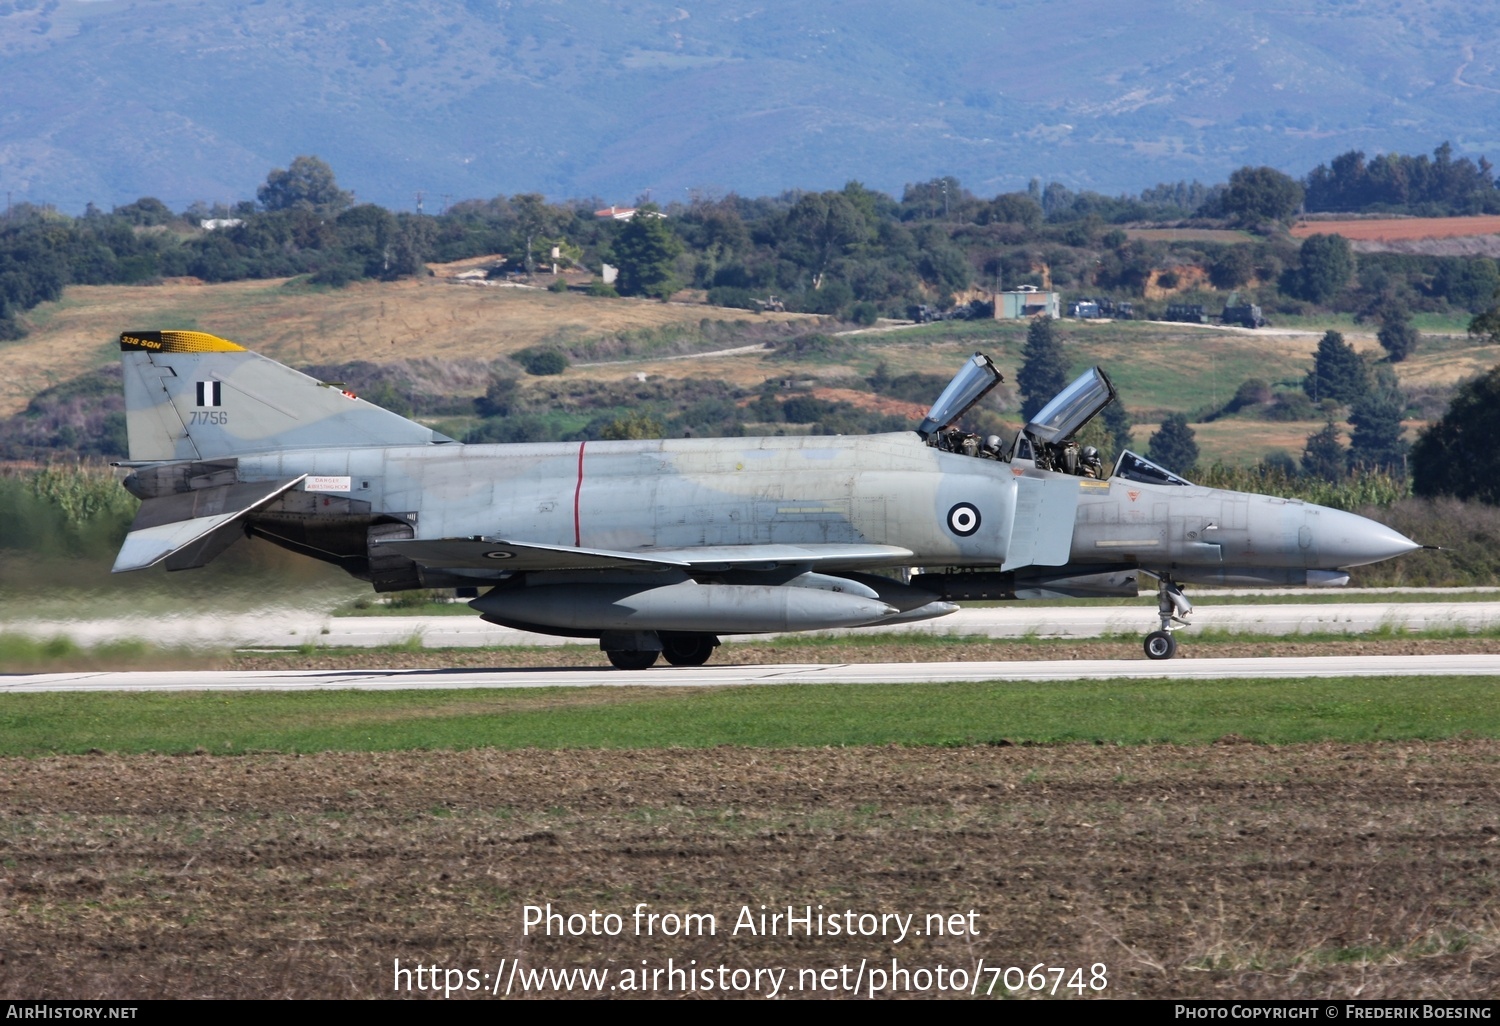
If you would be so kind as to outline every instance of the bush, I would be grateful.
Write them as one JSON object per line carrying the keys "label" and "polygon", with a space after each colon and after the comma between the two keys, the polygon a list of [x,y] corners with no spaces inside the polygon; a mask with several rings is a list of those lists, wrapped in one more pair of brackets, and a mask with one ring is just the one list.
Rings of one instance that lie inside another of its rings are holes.
{"label": "bush", "polygon": [[1240,385],[1235,394],[1225,408],[1225,413],[1234,413],[1248,407],[1264,405],[1272,401],[1273,395],[1270,385],[1262,379],[1252,378],[1245,381]]}
{"label": "bush", "polygon": [[555,293],[567,293],[569,290],[569,285],[566,279],[558,276],[548,287],[549,291]]}
{"label": "bush", "polygon": [[873,326],[878,319],[879,311],[875,304],[867,301],[863,301],[854,304],[851,310],[850,319],[855,323],[865,326]]}
{"label": "bush", "polygon": [[548,376],[561,374],[569,367],[569,360],[560,350],[553,348],[529,347],[514,354],[513,358],[532,376]]}
{"label": "bush", "polygon": [[1382,325],[1377,334],[1377,339],[1386,352],[1391,363],[1401,362],[1409,355],[1415,351],[1420,343],[1420,334],[1405,317],[1398,314],[1383,319]]}
{"label": "bush", "polygon": [[710,305],[722,307],[744,309],[759,312],[760,306],[749,289],[733,286],[714,286],[707,291],[707,300]]}
{"label": "bush", "polygon": [[337,288],[342,288],[354,281],[359,280],[363,277],[362,268],[348,263],[333,263],[323,267],[310,276],[309,281],[314,284]]}
{"label": "bush", "polygon": [[1320,407],[1302,392],[1281,392],[1276,394],[1273,401],[1261,411],[1261,418],[1271,421],[1301,421],[1318,419],[1321,414]]}
{"label": "bush", "polygon": [[1478,503],[1444,499],[1405,498],[1383,508],[1356,508],[1356,512],[1392,527],[1416,541],[1435,548],[1416,551],[1399,558],[1351,570],[1352,585],[1361,586],[1442,587],[1492,585],[1500,582],[1500,509]]}
{"label": "bush", "polygon": [[587,287],[586,291],[589,296],[605,298],[619,298],[619,293],[615,288],[601,279],[594,279]]}
{"label": "bush", "polygon": [[813,333],[789,339],[779,345],[775,354],[777,358],[793,360],[822,357],[839,357],[849,352],[853,348],[851,343],[842,338],[836,338],[820,333]]}

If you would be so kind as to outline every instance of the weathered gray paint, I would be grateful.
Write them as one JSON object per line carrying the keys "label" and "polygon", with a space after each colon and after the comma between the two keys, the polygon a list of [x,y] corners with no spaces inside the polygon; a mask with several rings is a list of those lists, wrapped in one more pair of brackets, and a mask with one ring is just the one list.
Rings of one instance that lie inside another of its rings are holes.
{"label": "weathered gray paint", "polygon": [[[497,618],[580,632],[783,630],[941,615],[954,608],[936,595],[858,571],[912,566],[977,570],[976,585],[942,591],[1033,595],[1121,593],[1135,584],[1132,568],[1189,579],[1289,581],[1399,554],[1415,543],[1362,517],[1295,501],[1184,485],[1080,478],[1038,469],[1024,446],[1010,462],[945,453],[914,432],[870,436],[657,440],[466,446],[211,335],[129,332],[122,340],[131,460],[144,464],[131,485],[147,502],[115,568],[132,569],[165,559],[170,567],[201,565],[246,527],[299,551],[335,562],[387,589],[430,583],[499,583],[476,607]],[[1097,372],[1092,391],[1107,403],[1113,387]],[[968,371],[981,374],[988,362],[977,355]]]}

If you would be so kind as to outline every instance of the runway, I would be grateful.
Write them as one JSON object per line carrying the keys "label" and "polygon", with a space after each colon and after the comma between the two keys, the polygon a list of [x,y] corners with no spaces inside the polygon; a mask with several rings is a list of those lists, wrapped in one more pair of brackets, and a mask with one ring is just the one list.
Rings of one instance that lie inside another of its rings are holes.
{"label": "runway", "polygon": [[72,691],[378,690],[573,687],[711,687],[778,684],[932,684],[945,682],[1008,681],[1267,679],[1394,676],[1421,677],[1447,675],[1500,677],[1500,660],[1492,655],[1429,655],[1425,656],[1381,656],[1144,660],[1066,660],[1019,662],[969,662],[677,667],[662,666],[635,672],[593,668],[262,671],[75,672],[0,676],[0,694]]}
{"label": "runway", "polygon": [[[216,647],[293,648],[308,644],[332,647],[376,647],[416,643],[426,648],[597,644],[591,640],[556,638],[490,625],[467,610],[457,615],[336,617],[317,611],[274,609],[251,613],[60,620],[17,620],[5,624],[2,630],[40,638],[65,636],[84,647],[128,639],[146,639],[162,647]],[[1385,626],[1414,631],[1453,626],[1473,631],[1500,625],[1500,601],[1432,601],[1245,604],[1204,604],[1193,614],[1194,627],[1262,634],[1363,633]],[[964,608],[945,617],[913,624],[826,632],[843,634],[904,633],[1011,638],[1082,638],[1113,634],[1144,634],[1156,627],[1155,602],[1147,600],[1133,606],[1046,606],[1026,603],[982,608]]]}

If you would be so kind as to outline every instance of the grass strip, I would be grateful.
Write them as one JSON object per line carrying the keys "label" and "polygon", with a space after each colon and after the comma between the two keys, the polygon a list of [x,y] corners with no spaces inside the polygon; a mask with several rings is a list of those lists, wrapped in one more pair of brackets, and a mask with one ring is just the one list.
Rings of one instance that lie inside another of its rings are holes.
{"label": "grass strip", "polygon": [[568,749],[742,746],[768,748],[877,745],[966,745],[1086,742],[1109,744],[1204,744],[1231,735],[1262,743],[1500,737],[1500,680],[1496,677],[1397,677],[1290,680],[1003,682],[920,685],[788,685],[691,689],[632,687],[477,690],[142,693],[49,693],[0,695],[0,756],[91,751],[186,753],[457,750],[479,747]]}

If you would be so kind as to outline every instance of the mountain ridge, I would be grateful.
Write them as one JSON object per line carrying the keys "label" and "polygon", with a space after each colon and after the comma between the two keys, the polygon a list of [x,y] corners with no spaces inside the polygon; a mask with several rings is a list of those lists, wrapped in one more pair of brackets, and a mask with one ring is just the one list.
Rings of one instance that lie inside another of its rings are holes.
{"label": "mountain ridge", "polygon": [[313,4],[308,0],[262,0],[225,7],[199,0],[0,0],[0,55],[9,69],[0,91],[0,177],[13,202],[51,202],[69,212],[155,194],[172,206],[249,198],[269,170],[304,152],[318,154],[364,199],[409,210],[422,190],[430,210],[449,200],[528,191],[625,203],[644,193],[671,200],[692,189],[753,194],[838,186],[851,177],[886,191],[948,173],[983,195],[1019,189],[1033,176],[1106,192],[1136,191],[1160,181],[1219,180],[1243,164],[1269,164],[1298,176],[1343,150],[1425,152],[1449,138],[1460,156],[1495,150],[1500,91],[1500,20],[1451,0],[1374,0],[1297,8],[1222,0],[1150,0],[1124,14],[1104,0],[959,0],[943,5],[888,5],[841,0],[810,6],[782,0],[707,5],[649,0],[427,0]]}

